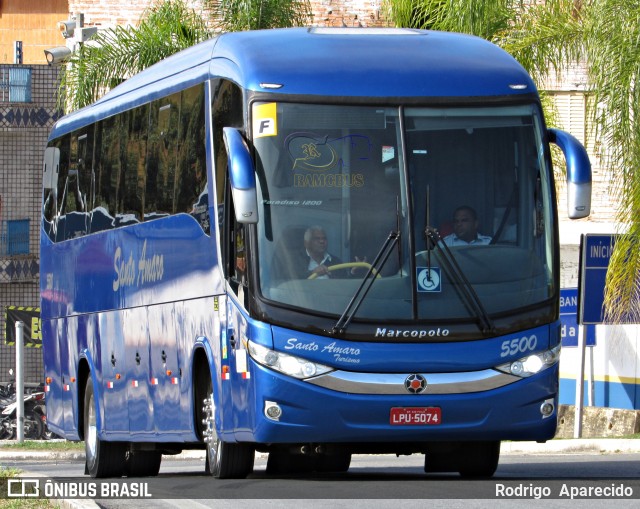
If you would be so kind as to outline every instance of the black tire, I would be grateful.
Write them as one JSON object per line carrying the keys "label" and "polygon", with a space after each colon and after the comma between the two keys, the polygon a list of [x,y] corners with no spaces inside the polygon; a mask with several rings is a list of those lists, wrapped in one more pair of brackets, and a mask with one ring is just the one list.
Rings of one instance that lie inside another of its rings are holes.
{"label": "black tire", "polygon": [[297,474],[303,474],[312,472],[316,470],[317,457],[310,455],[297,454],[286,451],[276,450],[269,453],[266,469],[266,473],[270,475]]}
{"label": "black tire", "polygon": [[462,477],[481,478],[489,478],[496,472],[500,453],[500,441],[481,441],[479,442],[449,442],[431,444],[425,456],[425,472],[458,472]]}
{"label": "black tire", "polygon": [[126,475],[129,477],[142,477],[157,476],[161,465],[162,455],[159,451],[133,451],[129,450],[126,454]]}
{"label": "black tire", "polygon": [[12,424],[11,420],[8,418],[4,418],[0,424],[0,440],[10,440],[15,438],[16,431]]}
{"label": "black tire", "polygon": [[482,478],[489,478],[493,476],[497,468],[500,454],[500,441],[492,441],[490,442],[472,442],[465,444],[465,449],[464,460],[460,466],[459,472],[461,476],[465,477]]}
{"label": "black tire", "polygon": [[229,443],[217,439],[215,446],[208,444],[207,449],[206,468],[208,473],[214,477],[220,479],[239,479],[246,478],[253,470],[255,454],[255,449],[247,444]]}
{"label": "black tire", "polygon": [[349,469],[351,461],[351,453],[331,453],[329,454],[322,454],[316,458],[316,471],[321,472],[345,472]]}
{"label": "black tire", "polygon": [[97,404],[95,400],[93,385],[91,377],[89,375],[86,385],[84,397],[84,431],[86,466],[86,472],[93,478],[120,477],[126,472],[125,454],[127,449],[126,444],[119,442],[109,442],[100,440],[97,435]]}
{"label": "black tire", "polygon": [[34,411],[30,410],[31,411],[25,411],[24,418],[24,438],[27,439],[34,440],[41,439],[44,431],[44,426],[40,415]]}
{"label": "black tire", "polygon": [[203,401],[196,401],[197,405],[203,405],[203,418],[199,422],[202,437],[206,445],[206,453],[205,472],[219,479],[240,479],[245,478],[253,471],[255,456],[255,448],[249,444],[231,443],[220,440],[217,434],[215,419],[215,401],[212,388],[212,383],[209,376],[206,392],[206,396]]}

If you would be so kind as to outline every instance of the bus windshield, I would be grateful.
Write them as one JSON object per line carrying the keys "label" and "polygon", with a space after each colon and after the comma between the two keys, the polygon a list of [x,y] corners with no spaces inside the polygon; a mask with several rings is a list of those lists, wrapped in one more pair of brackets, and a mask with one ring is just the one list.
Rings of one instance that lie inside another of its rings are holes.
{"label": "bus windshield", "polygon": [[492,318],[545,303],[554,294],[553,205],[552,183],[544,148],[542,124],[537,105],[489,107],[403,107],[339,106],[281,103],[253,103],[253,140],[256,153],[259,211],[257,263],[262,298],[277,304],[338,317],[344,312],[366,277],[371,289],[362,293],[352,318],[356,321],[477,321],[481,314],[487,329]]}

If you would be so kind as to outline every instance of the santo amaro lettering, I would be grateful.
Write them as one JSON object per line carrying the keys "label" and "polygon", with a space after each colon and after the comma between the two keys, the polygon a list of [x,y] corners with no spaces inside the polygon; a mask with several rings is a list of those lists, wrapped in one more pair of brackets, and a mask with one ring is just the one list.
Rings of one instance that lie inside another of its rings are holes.
{"label": "santo amaro lettering", "polygon": [[157,254],[147,253],[147,241],[145,240],[139,259],[135,260],[132,253],[127,257],[119,246],[114,253],[114,268],[116,277],[113,282],[113,291],[129,286],[135,286],[139,287],[145,284],[162,280],[164,275],[164,256]]}
{"label": "santo amaro lettering", "polygon": [[377,327],[375,337],[400,338],[414,338],[437,337],[444,337],[448,336],[450,332],[449,329],[440,329],[442,328],[424,330],[426,329],[415,330],[405,329],[390,329]]}
{"label": "santo amaro lettering", "polygon": [[322,346],[314,341],[310,342],[302,342],[294,338],[289,338],[284,346],[285,350],[310,351],[314,352],[319,351],[323,353],[328,353],[334,355],[338,354],[347,355],[360,355],[361,352],[359,348],[348,347],[346,346],[340,346],[335,342]]}

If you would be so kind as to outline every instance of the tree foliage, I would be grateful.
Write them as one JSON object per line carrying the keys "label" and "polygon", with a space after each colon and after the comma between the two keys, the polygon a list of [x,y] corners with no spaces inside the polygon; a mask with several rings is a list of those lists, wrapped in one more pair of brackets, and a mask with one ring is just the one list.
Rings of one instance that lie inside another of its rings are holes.
{"label": "tree foliage", "polygon": [[211,33],[200,15],[186,6],[183,0],[167,0],[153,6],[148,9],[137,27],[118,26],[100,31],[91,41],[72,54],[68,64],[62,72],[58,100],[59,106],[66,111],[74,110],[92,103],[113,87],[139,71],[181,50],[191,46],[210,37]]}
{"label": "tree foliage", "polygon": [[310,2],[306,0],[207,0],[206,3],[213,13],[213,23],[217,30],[224,32],[279,28],[295,26],[307,26],[312,20],[312,12]]}
{"label": "tree foliage", "polygon": [[640,0],[550,0],[532,3],[519,0],[386,0],[389,19],[398,26],[462,32],[477,35],[498,44],[515,57],[539,83],[553,72],[560,73],[577,62],[586,62],[589,94],[588,130],[594,133],[603,151],[600,155],[612,177],[609,192],[618,205],[617,216],[622,234],[610,262],[605,293],[605,310],[610,321],[619,321],[624,314],[631,314],[640,320],[640,124]]}

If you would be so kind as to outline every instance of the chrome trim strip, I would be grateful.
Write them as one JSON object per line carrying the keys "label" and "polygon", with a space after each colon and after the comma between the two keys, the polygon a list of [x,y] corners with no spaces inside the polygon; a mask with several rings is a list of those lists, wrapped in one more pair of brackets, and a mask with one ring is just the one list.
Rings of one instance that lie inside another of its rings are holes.
{"label": "chrome trim strip", "polygon": [[[407,395],[411,394],[405,387],[405,379],[413,373],[401,374],[363,373],[341,371],[336,371],[305,380],[306,382],[335,391],[347,393],[362,394],[402,394]],[[427,388],[419,394],[460,394],[480,392],[495,389],[512,383],[522,378],[496,371],[492,369],[481,370],[483,371],[452,373],[419,373],[427,379]]]}

